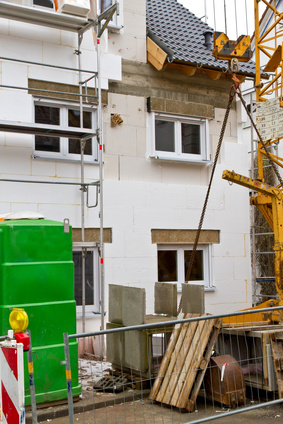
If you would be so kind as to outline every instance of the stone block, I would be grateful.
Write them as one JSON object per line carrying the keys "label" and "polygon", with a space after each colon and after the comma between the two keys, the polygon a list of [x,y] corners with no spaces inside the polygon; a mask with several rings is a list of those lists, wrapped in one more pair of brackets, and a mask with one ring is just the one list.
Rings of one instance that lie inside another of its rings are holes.
{"label": "stone block", "polygon": [[213,118],[214,116],[214,110],[213,106],[205,104],[196,103],[188,102],[182,102],[174,100],[166,100],[166,111],[172,113],[182,113],[180,114],[195,116],[209,118]]}
{"label": "stone block", "polygon": [[157,98],[151,97],[150,100],[151,105],[151,110],[156,111],[160,111],[164,112],[166,111],[165,104],[165,100],[161,98]]}
{"label": "stone block", "polygon": [[172,284],[168,283],[157,282],[155,285],[155,310],[154,308],[156,314],[165,314],[171,316],[177,316],[177,284],[175,283]]}
{"label": "stone block", "polygon": [[122,295],[124,287],[120,285],[117,285],[109,284],[109,321],[112,323],[122,324],[122,313],[123,297]]}
{"label": "stone block", "polygon": [[[106,355],[107,361],[116,364],[120,367],[123,364],[125,356],[125,334],[124,332],[121,332],[117,333],[113,333],[107,334],[106,341],[107,341],[106,345],[107,347],[106,351]],[[116,328],[115,323],[114,325],[111,323],[107,323],[106,328],[109,329]]]}
{"label": "stone block", "polygon": [[124,326],[140,325],[145,323],[146,300],[146,294],[145,289],[141,288],[131,287],[123,287],[122,296],[122,322]]}
{"label": "stone block", "polygon": [[140,372],[147,372],[149,365],[149,357],[150,353],[148,349],[149,349],[149,343],[147,343],[147,334],[143,332],[137,330],[135,331],[125,331],[125,355],[123,365],[128,368],[136,370]]}
{"label": "stone block", "polygon": [[182,283],[182,309],[183,313],[192,313],[199,314],[203,315],[205,313],[204,290],[204,286],[200,285],[184,283],[183,285]]}
{"label": "stone block", "polygon": [[[163,243],[163,244],[168,243],[194,243],[195,238],[197,230],[190,230],[180,229],[176,230],[164,229],[152,229],[151,231],[152,239],[152,243],[158,244]],[[219,230],[201,230],[199,239],[199,243],[220,243],[220,237]]]}

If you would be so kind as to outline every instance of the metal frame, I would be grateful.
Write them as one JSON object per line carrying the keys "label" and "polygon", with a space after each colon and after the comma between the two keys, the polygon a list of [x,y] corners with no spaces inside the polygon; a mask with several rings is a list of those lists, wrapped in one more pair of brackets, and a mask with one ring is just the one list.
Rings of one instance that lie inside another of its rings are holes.
{"label": "metal frame", "polygon": [[[279,304],[283,304],[282,269],[283,271],[283,230],[282,226],[283,214],[283,180],[278,168],[283,168],[283,158],[279,156],[271,150],[283,138],[270,131],[266,137],[261,136],[260,132],[254,121],[250,112],[247,107],[240,91],[237,87],[235,89],[241,101],[255,131],[257,136],[257,149],[258,175],[257,179],[253,178],[248,178],[234,172],[224,171],[222,177],[227,180],[246,187],[250,189],[253,195],[250,200],[250,204],[256,206],[264,217],[274,233],[274,247],[273,245],[276,286],[279,299]],[[256,95],[257,102],[265,102],[269,99],[269,95],[278,97],[280,100],[279,105],[283,106],[283,54],[282,39],[283,31],[281,26],[281,22],[283,15],[277,8],[276,0],[261,0],[266,6],[265,16],[269,19],[268,24],[260,34],[260,26],[262,22],[259,16],[259,0],[254,0],[255,22],[255,31],[254,35],[255,49],[256,75],[255,81]],[[263,171],[265,167],[264,161],[267,160],[272,168],[279,184],[278,186],[273,187],[265,183]],[[270,72],[270,80],[266,85],[262,84],[261,56],[265,57],[268,61],[262,72]],[[254,152],[253,143],[253,134],[251,134],[251,151]],[[255,234],[252,235],[253,251],[255,242]],[[252,256],[255,269],[255,251]],[[281,311],[281,320],[283,320],[283,314]]]}
{"label": "metal frame", "polygon": [[[270,2],[266,0],[262,0],[266,6],[266,13],[270,13],[273,21],[260,35],[260,30],[259,5],[257,0],[254,0],[255,14],[255,51],[256,73],[256,79],[255,83],[256,89],[256,98],[257,102],[265,101],[270,99],[270,95],[280,96],[280,105],[283,106],[283,100],[282,96],[283,88],[283,80],[282,82],[283,68],[281,46],[280,42],[283,32],[281,25],[282,15],[276,8],[276,1]],[[258,143],[258,178],[263,179],[263,161],[266,156],[266,154],[260,143]],[[261,56],[268,60],[268,62],[264,69],[264,72],[272,72],[271,78],[267,84],[262,85]],[[271,154],[272,159],[278,166],[283,167],[283,159],[273,154]],[[265,146],[269,147],[278,142],[278,139],[265,141]]]}
{"label": "metal frame", "polygon": [[[164,331],[165,327],[173,328],[171,327],[188,323],[213,320],[219,318],[228,318],[240,316],[250,316],[253,314],[265,313],[278,311],[278,312],[282,311],[283,307],[279,307],[273,307],[242,311],[233,313],[209,315],[204,315],[196,317],[166,321],[166,317],[164,321],[163,321],[140,325],[134,325],[126,327],[121,326],[101,331],[97,331],[93,332],[72,334],[64,333],[65,360],[66,378],[67,390],[68,388],[68,395],[72,390],[71,384],[69,352],[69,341],[72,339],[82,339],[99,336],[102,338],[107,335],[130,332],[130,331],[155,332],[157,333],[159,328]],[[219,418],[226,417],[248,411],[264,407],[278,404],[283,402],[282,397],[281,399],[271,400],[250,406],[238,407],[234,410],[229,410],[220,414],[213,415],[199,419],[188,421],[187,424],[201,423],[211,421]],[[68,396],[69,414],[69,423],[74,424],[74,417],[73,398]],[[241,331],[246,332],[245,328],[241,327]],[[253,321],[256,329],[255,321]],[[269,326],[266,326],[267,331]]]}
{"label": "metal frame", "polygon": [[90,138],[94,137],[96,134],[91,128],[90,130],[82,128],[61,128],[55,125],[51,125],[31,123],[26,123],[10,121],[4,121],[0,120],[0,131],[4,132],[8,132],[26,134],[38,135],[52,137],[65,137],[78,138],[85,141]]}
{"label": "metal frame", "polygon": [[16,20],[27,23],[59,29],[64,30],[75,32],[84,32],[88,29],[94,25],[94,21],[86,18],[60,13],[58,13],[52,10],[29,7],[3,1],[0,2],[1,10],[1,17],[12,20]]}
{"label": "metal frame", "polygon": [[[66,94],[79,97],[80,101],[80,128],[61,128],[40,124],[23,123],[6,121],[0,121],[0,131],[62,137],[73,137],[81,139],[81,183],[58,183],[63,184],[79,185],[81,192],[81,212],[82,244],[86,243],[84,234],[85,224],[85,215],[84,211],[85,205],[85,195],[87,195],[86,201],[87,207],[96,207],[100,202],[100,243],[99,241],[100,253],[101,315],[101,329],[104,329],[104,314],[105,310],[104,299],[104,262],[103,257],[104,253],[103,238],[103,152],[101,88],[100,75],[100,38],[118,7],[117,2],[100,15],[94,20],[61,13],[55,12],[50,10],[24,6],[6,2],[0,0],[0,17],[32,24],[74,32],[78,33],[78,48],[75,52],[78,57],[78,68],[71,68],[35,62],[24,61],[19,59],[1,57],[0,60],[9,60],[22,63],[23,62],[36,65],[75,71],[79,72],[79,93],[64,93]],[[96,135],[99,147],[99,181],[90,184],[86,184],[84,178],[84,149],[86,140],[92,137]],[[87,95],[87,82],[94,78],[97,78],[98,94],[98,122],[96,132],[89,130],[83,128],[83,98],[94,98],[94,95]],[[98,36],[97,41],[97,72],[81,70],[80,50],[84,32],[91,29],[95,30]],[[88,190],[91,185],[96,185],[96,200],[95,205],[88,205]],[[14,89],[20,89],[29,90],[34,92],[64,94],[63,92],[22,87],[12,86],[8,87]],[[0,181],[13,182],[52,184],[59,184],[55,182],[2,179]],[[82,281],[83,288],[85,284],[85,272],[84,249],[82,249],[82,262],[83,264]],[[94,75],[84,81],[81,81],[82,72],[91,73]],[[83,298],[83,329],[85,329],[85,298]],[[85,92],[83,95],[82,85],[85,85]],[[1,85],[3,88],[8,86]],[[104,348],[102,353],[104,356]]]}

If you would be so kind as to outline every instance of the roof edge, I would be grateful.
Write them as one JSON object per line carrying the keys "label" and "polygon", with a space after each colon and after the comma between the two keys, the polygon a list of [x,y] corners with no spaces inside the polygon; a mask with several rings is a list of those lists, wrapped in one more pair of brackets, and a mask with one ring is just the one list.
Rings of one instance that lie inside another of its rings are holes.
{"label": "roof edge", "polygon": [[152,31],[148,29],[147,32],[147,36],[165,52],[168,56],[170,60],[174,60],[174,54],[172,50],[166,46],[166,44],[159,39]]}

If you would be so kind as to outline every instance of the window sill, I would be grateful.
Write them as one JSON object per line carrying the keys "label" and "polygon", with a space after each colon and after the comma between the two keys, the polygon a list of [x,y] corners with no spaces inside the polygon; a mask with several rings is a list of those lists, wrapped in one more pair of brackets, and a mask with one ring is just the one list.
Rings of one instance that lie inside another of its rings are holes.
{"label": "window sill", "polygon": [[110,32],[118,32],[124,27],[121,25],[119,25],[109,22],[107,27]]}
{"label": "window sill", "polygon": [[[101,313],[100,312],[96,312],[86,311],[85,318],[86,319],[94,319],[99,318],[101,317]],[[77,311],[76,316],[77,319],[83,319],[83,316],[81,311]]]}
{"label": "window sill", "polygon": [[151,159],[155,159],[163,161],[179,162],[183,162],[198,165],[209,165],[213,163],[213,161],[209,160],[192,159],[173,157],[169,157],[157,155],[153,156],[150,156]]}
{"label": "window sill", "polygon": [[214,286],[210,286],[212,287],[205,287],[204,290],[206,292],[215,292],[216,291],[216,287]]}
{"label": "window sill", "polygon": [[[72,163],[76,163],[80,164],[81,162],[81,160],[80,159],[76,159],[59,157],[50,157],[33,154],[31,157],[36,160],[53,161],[58,161]],[[99,162],[96,160],[88,160],[84,159],[84,163],[87,164],[95,165],[99,165]]]}
{"label": "window sill", "polygon": [[[216,286],[211,286],[209,287],[205,286],[204,289],[205,292],[215,292],[216,290]],[[177,288],[177,293],[180,294],[182,294],[182,288],[177,287],[179,288]]]}

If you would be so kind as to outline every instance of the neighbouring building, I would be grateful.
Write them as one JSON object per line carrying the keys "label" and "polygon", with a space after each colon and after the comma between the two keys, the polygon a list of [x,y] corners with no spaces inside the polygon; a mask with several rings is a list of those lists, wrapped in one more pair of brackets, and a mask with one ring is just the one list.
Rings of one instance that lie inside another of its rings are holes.
{"label": "neighbouring building", "polygon": [[[88,245],[86,260],[86,330],[98,329],[101,321],[101,287],[100,283],[99,232],[101,205],[95,206],[97,186],[90,185],[99,181],[99,153],[96,133],[100,120],[94,77],[99,65],[102,94],[103,150],[103,200],[105,308],[107,314],[108,284],[119,284],[145,288],[147,295],[147,311],[153,313],[154,282],[177,282],[180,288],[185,279],[186,270],[208,185],[213,160],[228,100],[231,81],[226,62],[217,60],[212,56],[212,29],[175,0],[119,0],[119,8],[101,37],[99,62],[96,50],[96,33],[90,28],[85,31],[78,49],[78,35],[87,23],[87,19],[53,11],[53,4],[48,0],[33,0],[34,4],[27,5],[23,0],[15,2],[0,2],[0,35],[1,43],[0,74],[1,82],[0,99],[0,212],[4,214],[25,210],[38,212],[50,219],[61,221],[68,218],[73,228],[78,330],[81,331],[81,231],[83,214],[85,241]],[[212,187],[197,253],[197,266],[193,274],[193,283],[205,285],[206,311],[212,313],[235,311],[251,305],[249,192],[239,187],[232,187],[220,178],[224,169],[235,169],[246,176],[249,168],[248,146],[242,140],[242,115],[235,101],[230,115]],[[94,137],[86,142],[83,168],[81,164],[80,145],[75,134],[62,131],[79,127],[79,82],[88,97],[84,97],[83,128],[89,134],[93,129]],[[59,136],[48,137],[45,133],[25,130],[20,123],[41,124],[62,130]],[[254,64],[241,64],[238,76],[241,80],[254,75]],[[101,1],[98,6],[99,14],[113,3]],[[88,188],[82,204],[82,177]],[[15,132],[5,132],[5,122],[14,125]],[[79,59],[81,72],[77,71]]]}

